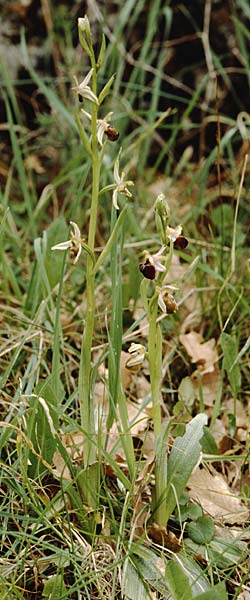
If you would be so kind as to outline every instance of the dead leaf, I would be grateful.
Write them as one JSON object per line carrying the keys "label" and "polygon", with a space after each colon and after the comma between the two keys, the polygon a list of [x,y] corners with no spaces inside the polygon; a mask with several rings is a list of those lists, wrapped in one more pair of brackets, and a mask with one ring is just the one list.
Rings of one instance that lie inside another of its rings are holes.
{"label": "dead leaf", "polygon": [[250,600],[250,591],[245,590],[243,591],[237,596],[238,600]]}
{"label": "dead leaf", "polygon": [[31,154],[25,159],[25,163],[29,169],[35,171],[35,173],[40,174],[44,173],[45,171],[44,167],[43,167],[41,162],[39,158],[35,154]]}
{"label": "dead leaf", "polygon": [[194,386],[195,393],[195,397],[199,400],[200,395],[199,390],[201,385],[202,389],[203,400],[206,407],[213,407],[218,393],[221,382],[221,372],[218,366],[215,363],[213,372],[205,372],[195,371],[191,376],[192,381]]}
{"label": "dead leaf", "polygon": [[65,463],[65,462],[59,451],[60,450],[56,450],[53,457],[53,473],[55,477],[64,479],[68,481],[71,481],[71,475],[69,470]]}
{"label": "dead leaf", "polygon": [[158,544],[167,548],[173,552],[178,552],[181,548],[179,541],[175,534],[171,531],[167,532],[165,527],[160,527],[157,523],[153,523],[147,530],[148,537]]}
{"label": "dead leaf", "polygon": [[230,398],[223,403],[223,407],[225,409],[223,413],[222,419],[226,427],[228,426],[228,413],[234,414],[234,409],[236,414],[236,426],[244,429],[249,430],[250,428],[249,416],[247,408],[243,404],[243,403],[236,399],[236,411],[234,405],[234,399]]}
{"label": "dead leaf", "polygon": [[218,446],[227,435],[227,431],[221,419],[216,419],[212,430],[211,431],[212,434],[215,441]]}
{"label": "dead leaf", "polygon": [[200,503],[205,512],[214,518],[226,523],[233,524],[238,524],[245,523],[249,516],[249,512],[241,502],[239,498],[231,493],[230,489],[223,477],[219,474],[214,476],[205,469],[197,468],[192,474],[188,482],[188,486],[190,490],[190,497],[197,502]]}
{"label": "dead leaf", "polygon": [[214,338],[211,339],[205,342],[200,334],[194,331],[192,331],[186,334],[181,334],[179,339],[188,354],[191,358],[191,362],[199,365],[199,372],[202,374],[213,372],[215,370],[215,366],[218,360],[218,352],[216,346],[216,342]]}

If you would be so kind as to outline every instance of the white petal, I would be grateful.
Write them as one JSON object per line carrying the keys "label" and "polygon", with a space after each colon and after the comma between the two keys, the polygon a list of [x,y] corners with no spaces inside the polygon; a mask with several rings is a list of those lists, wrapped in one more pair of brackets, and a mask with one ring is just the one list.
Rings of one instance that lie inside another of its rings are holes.
{"label": "white petal", "polygon": [[97,97],[91,89],[91,88],[87,86],[80,89],[79,87],[77,90],[80,95],[84,98],[94,102],[98,105],[98,101]]}
{"label": "white petal", "polygon": [[81,238],[81,234],[80,230],[78,226],[75,222],[71,221],[70,222],[71,227],[72,225],[73,231],[73,237],[78,240],[82,239]]}
{"label": "white petal", "polygon": [[161,292],[158,297],[158,305],[162,311],[162,312],[166,313],[166,306],[163,299]]}
{"label": "white petal", "polygon": [[132,342],[131,345],[128,350],[129,353],[134,353],[134,352],[142,354],[145,353],[145,349],[143,345],[139,343],[136,343]]}
{"label": "white petal", "polygon": [[135,355],[128,359],[126,362],[125,366],[128,368],[142,364],[144,361],[144,355],[140,354],[135,354]]}
{"label": "white petal", "polygon": [[79,85],[78,87],[80,88],[82,87],[86,87],[89,83],[91,79],[94,69],[92,67],[90,70],[83,80]]}
{"label": "white petal", "polygon": [[97,137],[98,141],[101,146],[103,145],[103,137],[105,129],[107,125],[103,120],[98,126],[97,131]]}
{"label": "white petal", "polygon": [[77,254],[74,260],[73,259],[73,264],[76,264],[79,258],[82,251],[82,248],[80,244],[79,245],[79,246]]}
{"label": "white petal", "polygon": [[51,246],[51,250],[64,250],[68,249],[72,247],[72,241],[70,240],[63,242],[56,245],[52,247]]}
{"label": "white petal", "polygon": [[119,185],[121,181],[121,179],[119,173],[119,160],[118,158],[115,162],[114,167],[114,179],[116,184]]}
{"label": "white petal", "polygon": [[119,211],[118,200],[118,190],[116,187],[115,190],[114,189],[112,199],[113,205],[117,211],[118,209]]}
{"label": "white petal", "polygon": [[[129,191],[127,187],[124,187],[123,192],[126,196],[130,198],[132,197],[132,193]],[[133,183],[131,182],[126,182],[128,186],[129,183],[129,185]]]}
{"label": "white petal", "polygon": [[161,263],[157,261],[153,260],[155,268],[158,272],[164,272],[166,271],[166,267]]}
{"label": "white petal", "polygon": [[183,226],[179,225],[175,228],[173,228],[168,226],[166,229],[166,234],[168,238],[175,242],[177,238],[181,235],[182,231],[182,227]]}

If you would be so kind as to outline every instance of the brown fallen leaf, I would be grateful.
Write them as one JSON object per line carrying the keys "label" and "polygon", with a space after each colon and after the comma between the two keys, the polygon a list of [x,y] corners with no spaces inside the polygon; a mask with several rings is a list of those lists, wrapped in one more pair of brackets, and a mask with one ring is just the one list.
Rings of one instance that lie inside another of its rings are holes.
{"label": "brown fallen leaf", "polygon": [[229,487],[224,479],[222,475],[218,474],[214,476],[208,471],[204,469],[197,468],[192,474],[188,483],[190,498],[201,504],[204,511],[214,518],[222,522],[232,524],[238,524],[245,523],[249,516],[249,512],[238,497],[232,494]]}
{"label": "brown fallen leaf", "polygon": [[218,393],[221,382],[221,371],[216,363],[212,372],[205,372],[195,371],[191,377],[193,384],[195,392],[195,397],[199,400],[200,389],[200,385],[202,386],[202,390],[203,400],[206,407],[213,407]]}
{"label": "brown fallen leaf", "polygon": [[234,414],[234,410],[236,409],[236,424],[237,428],[241,428],[247,430],[245,431],[250,431],[250,422],[249,417],[250,411],[250,407],[244,406],[242,402],[236,399],[236,407],[234,406],[234,400],[235,399],[231,398],[227,400],[223,403],[224,412],[223,410],[222,420],[226,427],[228,427],[228,413]]}
{"label": "brown fallen leaf", "polygon": [[158,544],[167,548],[173,552],[177,552],[180,551],[181,547],[179,540],[173,532],[166,532],[166,528],[162,527],[155,523],[147,529],[148,537]]}
{"label": "brown fallen leaf", "polygon": [[181,334],[179,338],[186,351],[191,358],[191,363],[196,363],[199,367],[199,372],[202,374],[213,372],[215,370],[215,366],[218,360],[218,352],[216,346],[216,342],[214,338],[211,339],[205,342],[202,337],[200,333],[193,331],[186,334]]}

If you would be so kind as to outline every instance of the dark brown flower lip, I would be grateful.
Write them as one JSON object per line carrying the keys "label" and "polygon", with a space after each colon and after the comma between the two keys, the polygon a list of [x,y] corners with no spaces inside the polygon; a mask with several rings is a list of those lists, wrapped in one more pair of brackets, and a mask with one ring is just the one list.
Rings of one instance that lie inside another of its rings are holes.
{"label": "dark brown flower lip", "polygon": [[156,275],[156,271],[155,266],[151,263],[149,259],[147,259],[144,263],[140,263],[139,266],[139,268],[141,272],[144,277],[151,280],[155,279]]}
{"label": "dark brown flower lip", "polygon": [[186,248],[189,242],[188,243],[188,239],[181,235],[182,236],[177,237],[175,241],[174,242],[174,249],[178,250],[182,250]]}
{"label": "dark brown flower lip", "polygon": [[120,135],[118,131],[114,128],[110,126],[106,127],[106,128],[104,132],[106,134],[109,141],[117,141],[119,139],[119,135]]}
{"label": "dark brown flower lip", "polygon": [[172,314],[176,312],[178,308],[176,301],[172,295],[173,294],[170,294],[166,293],[163,298],[166,308],[167,315],[168,314]]}

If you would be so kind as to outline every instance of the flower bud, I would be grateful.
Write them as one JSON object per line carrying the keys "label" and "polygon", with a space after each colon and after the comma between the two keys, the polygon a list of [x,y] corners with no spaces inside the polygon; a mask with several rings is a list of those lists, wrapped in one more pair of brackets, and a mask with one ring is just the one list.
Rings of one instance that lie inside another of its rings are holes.
{"label": "flower bud", "polygon": [[79,18],[78,19],[78,28],[79,40],[84,50],[85,50],[89,57],[91,57],[93,53],[91,34],[90,26],[89,21],[87,15],[83,16],[85,17]]}
{"label": "flower bud", "polygon": [[85,33],[90,36],[90,26],[89,21],[87,15],[83,16],[85,17],[79,18],[78,19],[78,26],[79,32]]}
{"label": "flower bud", "polygon": [[154,210],[155,208],[155,213],[158,214],[162,221],[164,221],[164,224],[167,225],[167,223],[170,217],[170,208],[168,204],[167,200],[164,194],[160,193],[157,197],[155,203]]}
{"label": "flower bud", "polygon": [[170,209],[167,201],[165,195],[162,193],[157,196],[154,207],[155,211],[155,217],[156,227],[161,239],[162,244],[166,244],[166,235],[165,231],[169,221],[170,215]]}

